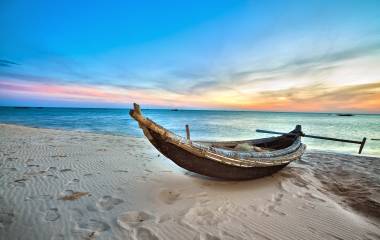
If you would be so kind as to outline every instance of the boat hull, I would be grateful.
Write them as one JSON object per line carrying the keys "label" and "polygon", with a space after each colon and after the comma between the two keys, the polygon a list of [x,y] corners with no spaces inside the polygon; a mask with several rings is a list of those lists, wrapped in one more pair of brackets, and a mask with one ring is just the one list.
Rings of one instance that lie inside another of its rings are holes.
{"label": "boat hull", "polygon": [[288,162],[281,165],[268,166],[264,167],[243,167],[233,166],[212,160],[205,157],[201,157],[193,154],[167,141],[159,134],[151,130],[148,130],[151,137],[149,140],[156,149],[179,166],[189,171],[210,177],[216,178],[220,178],[228,180],[246,180],[264,177],[272,174],[280,170],[286,166]]}

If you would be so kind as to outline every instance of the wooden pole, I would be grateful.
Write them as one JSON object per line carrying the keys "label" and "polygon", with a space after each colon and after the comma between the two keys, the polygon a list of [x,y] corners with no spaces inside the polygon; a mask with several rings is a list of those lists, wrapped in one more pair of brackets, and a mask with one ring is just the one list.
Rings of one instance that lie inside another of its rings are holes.
{"label": "wooden pole", "polygon": [[[299,136],[305,137],[327,140],[336,141],[350,143],[360,144],[359,154],[361,154],[363,148],[366,141],[366,137],[365,139],[364,137],[362,141],[349,140],[345,139],[332,138],[328,137],[319,136],[304,134]],[[286,133],[273,131],[263,130],[257,129],[256,132],[265,133],[280,134],[284,134],[295,135],[291,133]]]}
{"label": "wooden pole", "polygon": [[189,125],[186,124],[185,128],[186,126],[186,132],[187,140],[190,140],[190,132]]}
{"label": "wooden pole", "polygon": [[366,141],[366,137],[364,137],[362,141],[360,146],[359,151],[358,153],[361,154],[363,148]]}

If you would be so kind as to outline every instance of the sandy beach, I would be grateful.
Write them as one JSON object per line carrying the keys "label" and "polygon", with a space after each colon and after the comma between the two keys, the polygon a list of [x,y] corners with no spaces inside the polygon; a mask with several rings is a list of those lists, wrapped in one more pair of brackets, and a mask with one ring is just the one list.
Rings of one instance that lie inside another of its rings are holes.
{"label": "sandy beach", "polygon": [[256,239],[380,239],[380,158],[313,151],[308,150],[301,160],[293,163],[273,176],[251,181],[224,181],[206,178],[183,170],[160,154],[143,138],[57,130],[32,128],[14,125],[0,124],[0,239],[163,239],[183,240]]}

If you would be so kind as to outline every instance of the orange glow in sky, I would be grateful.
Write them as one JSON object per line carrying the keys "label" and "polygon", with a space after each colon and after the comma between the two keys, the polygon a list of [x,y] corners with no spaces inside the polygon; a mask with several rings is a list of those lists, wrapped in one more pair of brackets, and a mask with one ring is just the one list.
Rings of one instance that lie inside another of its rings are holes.
{"label": "orange glow in sky", "polygon": [[23,82],[13,82],[1,81],[0,86],[2,91],[10,92],[15,95],[26,96],[34,96],[67,100],[114,103],[128,105],[132,102],[137,102],[147,106],[160,107],[173,107],[217,109],[227,109],[248,110],[271,111],[327,112],[331,111],[366,112],[378,112],[380,108],[380,82],[376,83],[326,89],[322,87],[311,86],[300,89],[282,90],[277,90],[262,92],[257,92],[251,95],[243,95],[237,96],[235,91],[219,91],[217,94],[211,91],[207,91],[200,94],[181,94],[147,89],[143,90],[129,90],[113,87],[105,87],[70,85],[59,85]]}

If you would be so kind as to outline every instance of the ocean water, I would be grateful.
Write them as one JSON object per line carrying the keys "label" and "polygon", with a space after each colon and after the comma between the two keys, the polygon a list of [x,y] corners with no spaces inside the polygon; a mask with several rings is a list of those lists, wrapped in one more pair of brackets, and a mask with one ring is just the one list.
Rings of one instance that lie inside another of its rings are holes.
{"label": "ocean water", "polygon": [[[237,140],[267,137],[271,134],[257,133],[255,129],[262,129],[287,132],[293,129],[297,124],[301,124],[304,132],[308,134],[362,141],[363,136],[368,138],[363,151],[364,155],[380,156],[380,141],[370,139],[380,139],[380,115],[356,115],[348,117],[339,116],[330,113],[288,113],[266,112],[236,111],[179,110],[179,111],[147,109],[142,112],[161,125],[178,134],[185,136],[185,124],[190,124],[191,139],[208,140]],[[36,127],[96,132],[121,135],[143,136],[137,124],[129,115],[129,109],[95,109],[73,108],[24,108],[0,107],[0,123],[8,123]],[[307,138],[303,138],[309,149],[314,149],[356,154],[359,148],[358,144],[345,143]]]}

